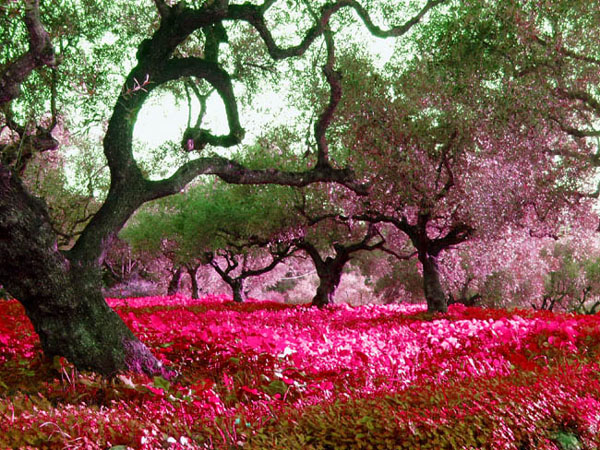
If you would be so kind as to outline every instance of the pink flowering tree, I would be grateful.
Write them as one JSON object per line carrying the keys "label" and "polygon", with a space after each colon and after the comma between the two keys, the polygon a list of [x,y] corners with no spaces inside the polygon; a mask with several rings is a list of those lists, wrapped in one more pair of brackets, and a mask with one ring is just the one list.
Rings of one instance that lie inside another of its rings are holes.
{"label": "pink flowering tree", "polygon": [[[494,21],[504,10],[504,4],[494,8],[485,2],[457,6],[455,13],[464,19],[465,26],[456,27],[455,16],[438,15],[432,21],[433,39],[417,41],[421,45],[413,62],[391,61],[387,71],[376,71],[363,63],[360,56],[354,56],[353,76],[345,80],[345,90],[350,100],[341,104],[338,127],[352,163],[373,184],[368,199],[356,208],[355,217],[375,223],[390,223],[407,236],[416,250],[423,276],[423,292],[431,312],[447,311],[447,296],[441,283],[439,262],[442,253],[473,239],[501,237],[511,227],[523,228],[535,236],[557,236],[570,217],[588,213],[590,203],[582,193],[592,169],[586,159],[591,149],[588,142],[576,142],[550,119],[539,115],[533,106],[515,97],[523,92],[513,90],[518,76],[512,67],[498,66],[501,54],[488,55],[490,44],[500,51],[509,42],[511,34],[519,25],[514,22],[508,31]],[[400,64],[408,69],[398,75]],[[369,99],[360,96],[369,91]],[[490,15],[481,14],[488,7]]]}

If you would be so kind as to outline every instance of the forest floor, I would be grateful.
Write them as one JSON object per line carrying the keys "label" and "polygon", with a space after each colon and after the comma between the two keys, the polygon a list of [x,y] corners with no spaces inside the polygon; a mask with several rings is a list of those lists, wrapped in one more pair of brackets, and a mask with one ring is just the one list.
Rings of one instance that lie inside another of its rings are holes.
{"label": "forest floor", "polygon": [[236,304],[223,297],[210,296],[197,300],[176,296],[108,300],[128,325],[166,363],[180,374],[172,381],[123,373],[112,380],[76,370],[61,357],[49,362],[42,356],[38,340],[21,307],[16,301],[0,301],[0,448],[181,449],[195,448],[308,449],[400,448],[415,449],[600,449],[600,317],[559,314],[521,310],[509,311],[452,306],[446,315],[428,315],[423,305],[356,306],[334,305],[323,310],[259,301]]}

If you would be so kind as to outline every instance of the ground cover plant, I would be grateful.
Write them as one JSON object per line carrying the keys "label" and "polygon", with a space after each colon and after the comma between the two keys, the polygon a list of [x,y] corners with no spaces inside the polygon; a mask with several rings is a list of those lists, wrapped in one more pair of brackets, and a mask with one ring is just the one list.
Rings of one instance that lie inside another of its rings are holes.
{"label": "ground cover plant", "polygon": [[169,381],[126,372],[110,380],[91,373],[79,372],[64,358],[44,359],[39,341],[17,301],[1,301],[0,308],[4,319],[0,324],[0,448],[421,448],[568,449],[600,447],[600,383],[597,359],[600,348],[600,321],[597,316],[558,314],[542,311],[479,309],[453,304],[445,314],[428,315],[425,305],[398,304],[361,306],[333,305],[323,310],[255,300],[240,305],[225,297],[211,296],[196,300],[176,296],[108,300],[125,322],[177,376]]}

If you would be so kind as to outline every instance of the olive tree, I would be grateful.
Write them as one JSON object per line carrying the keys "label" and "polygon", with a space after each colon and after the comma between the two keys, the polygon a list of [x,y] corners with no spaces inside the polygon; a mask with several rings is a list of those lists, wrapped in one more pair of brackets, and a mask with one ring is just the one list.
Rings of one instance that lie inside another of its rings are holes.
{"label": "olive tree", "polygon": [[[341,75],[336,69],[335,38],[331,23],[345,10],[353,10],[364,29],[370,34],[381,38],[402,36],[443,0],[422,2],[405,23],[384,29],[374,23],[371,17],[379,5],[364,6],[354,0],[338,0],[318,5],[308,1],[285,4],[271,0],[258,4],[223,1],[170,3],[164,0],[154,0],[154,15],[146,2],[80,2],[62,10],[51,4],[40,7],[39,0],[26,0],[3,7],[2,59],[0,63],[0,99],[2,127],[0,182],[0,283],[23,305],[48,356],[63,355],[80,368],[110,374],[125,369],[169,376],[161,364],[110,307],[101,294],[101,264],[112,241],[132,214],[145,202],[179,192],[200,174],[213,174],[230,183],[302,186],[319,181],[337,182],[360,192],[366,190],[349,168],[339,168],[329,157],[327,132],[342,94]],[[257,55],[270,62],[298,58],[322,44],[324,51],[316,60],[321,67],[328,94],[319,104],[310,142],[316,156],[312,165],[303,171],[286,171],[275,168],[250,169],[232,159],[207,151],[241,145],[246,134],[240,117],[234,77],[254,81],[262,75],[235,68],[249,68]],[[32,195],[19,176],[30,156],[61,146],[54,134],[60,117],[57,102],[65,107],[78,100],[90,123],[103,120],[95,116],[95,107],[79,97],[96,91],[102,86],[113,87],[104,91],[112,106],[101,143],[110,173],[110,186],[104,201],[68,251],[60,251],[45,202]],[[204,81],[217,93],[224,107],[228,129],[223,135],[191,124],[182,135],[182,151],[194,152],[196,157],[183,163],[171,175],[156,181],[145,176],[133,153],[133,133],[137,118],[148,97],[159,89],[192,79]],[[89,47],[105,39],[101,28],[127,24],[122,36],[129,45],[107,53],[112,57],[122,56],[117,67],[131,67],[122,73],[110,73],[99,63],[89,71]],[[286,24],[297,30],[292,43],[277,36],[275,29]],[[228,27],[244,39],[229,43]],[[87,27],[97,27],[94,37],[82,38]],[[398,8],[395,20],[402,21],[405,10]],[[9,35],[17,23],[25,25]],[[246,64],[241,55],[251,59]]]}

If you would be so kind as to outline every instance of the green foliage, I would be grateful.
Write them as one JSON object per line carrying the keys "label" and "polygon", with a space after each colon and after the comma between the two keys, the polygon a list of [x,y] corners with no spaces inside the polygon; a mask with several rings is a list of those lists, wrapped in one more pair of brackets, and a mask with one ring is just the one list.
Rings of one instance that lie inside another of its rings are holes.
{"label": "green foliage", "polygon": [[291,272],[286,273],[286,278],[280,279],[275,282],[275,284],[266,287],[266,291],[278,292],[283,294],[284,293],[291,290],[298,284],[298,280],[292,277],[293,273]]}
{"label": "green foliage", "polygon": [[555,439],[559,445],[561,450],[582,450],[583,448],[577,436],[570,432],[566,432],[562,431],[556,433]]}
{"label": "green foliage", "polygon": [[[49,34],[60,61],[57,71],[56,88],[59,101],[57,105],[60,115],[72,125],[87,127],[94,121],[107,118],[109,111],[124,75],[123,69],[133,67],[136,46],[141,39],[140,34],[151,29],[157,18],[152,8],[142,7],[139,2],[122,1],[100,2],[85,0],[75,2],[57,0],[50,2],[39,2],[42,21]],[[49,111],[52,79],[51,69],[44,68],[28,78],[22,86],[22,95],[11,105],[18,121],[37,120]],[[20,2],[8,2],[2,9],[0,16],[0,69],[28,49],[28,39],[22,19],[22,6]]]}
{"label": "green foliage", "polygon": [[166,250],[176,255],[175,259],[185,262],[202,257],[203,253],[215,251],[222,248],[241,246],[282,238],[286,232],[292,232],[297,222],[297,215],[288,208],[293,202],[295,194],[291,188],[272,186],[257,186],[229,185],[223,182],[217,181],[213,183],[203,183],[190,188],[188,192],[155,202],[142,209],[120,234],[126,240],[138,251],[146,250],[157,253]]}
{"label": "green foliage", "polygon": [[[542,406],[539,411],[531,408],[532,399],[514,399],[515,391],[526,389],[527,383],[536,384],[536,374],[522,372],[503,379],[491,379],[469,382],[457,382],[443,392],[432,390],[424,392],[417,387],[410,387],[403,393],[345,400],[335,400],[328,403],[306,408],[300,413],[291,411],[276,421],[269,422],[248,439],[245,448],[256,449],[269,447],[319,449],[451,449],[464,448],[493,449],[497,435],[512,436],[512,443],[518,448],[537,448],[535,444],[546,445],[538,448],[554,448],[554,441],[563,450],[574,450],[583,448],[578,436],[568,431],[556,431],[556,427],[569,416],[570,411],[562,405],[562,399],[556,399],[561,405],[558,409]],[[530,393],[543,405],[553,402],[543,396],[547,393]],[[290,427],[294,428],[294,433],[289,432]]]}
{"label": "green foliage", "polygon": [[[590,303],[594,303],[600,295],[600,257],[583,257],[575,255],[575,248],[569,244],[556,244],[550,253],[541,253],[543,258],[553,258],[557,263],[557,267],[546,275],[544,281],[544,293],[540,309],[552,309],[556,306],[569,311],[594,312],[598,305],[591,306]],[[590,306],[591,310],[587,311]]]}
{"label": "green foliage", "polygon": [[[373,293],[382,297],[386,303],[406,298],[407,294],[410,295],[421,296],[423,283],[422,276],[419,272],[416,264],[414,260],[399,261],[388,258],[392,264],[391,270],[384,274],[376,274]],[[377,258],[381,255],[375,255]]]}
{"label": "green foliage", "polygon": [[28,165],[23,177],[30,190],[36,195],[44,198],[48,206],[48,211],[54,227],[57,232],[59,245],[70,248],[74,239],[81,231],[100,206],[100,202],[108,189],[107,181],[105,177],[104,166],[95,159],[93,153],[80,152],[75,158],[71,159],[71,164],[67,165],[67,158],[61,153],[38,153]]}
{"label": "green foliage", "polygon": [[484,304],[489,307],[505,307],[507,300],[507,294],[509,287],[514,286],[515,282],[513,274],[507,270],[496,270],[486,277],[482,284],[480,291]]}

